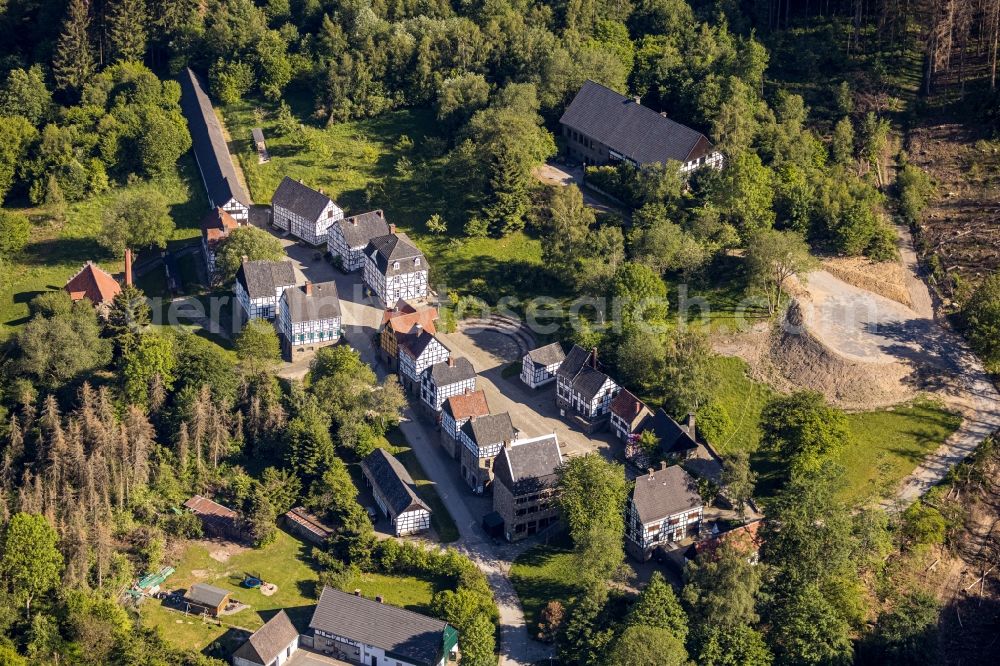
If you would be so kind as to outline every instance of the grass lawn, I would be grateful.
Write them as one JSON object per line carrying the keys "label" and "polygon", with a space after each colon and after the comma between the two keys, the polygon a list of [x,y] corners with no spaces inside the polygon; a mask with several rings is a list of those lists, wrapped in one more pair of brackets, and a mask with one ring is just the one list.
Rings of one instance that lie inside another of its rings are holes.
{"label": "grass lawn", "polygon": [[[844,497],[853,500],[860,500],[869,494],[879,477],[891,487],[914,469],[927,453],[939,446],[960,425],[960,418],[935,402],[920,399],[911,404],[880,411],[852,413],[847,416],[851,438],[841,455],[840,462],[846,470],[846,486],[843,491]],[[773,492],[776,472],[781,469],[781,461],[760,450],[761,426],[761,413],[768,401],[777,394],[769,387],[754,381],[748,376],[745,362],[735,357],[717,357],[712,360],[711,373],[712,401],[723,408],[733,424],[713,445],[722,455],[741,448],[750,451],[752,464],[759,474],[757,494],[765,498]]]}
{"label": "grass lawn", "polygon": [[433,481],[428,479],[425,471],[400,430],[396,428],[388,433],[387,438],[388,444],[387,449],[398,458],[410,474],[417,487],[417,493],[432,510],[432,526],[443,543],[450,543],[456,541],[460,535],[457,527],[449,511],[437,492]]}
{"label": "grass lawn", "polygon": [[[22,256],[11,264],[4,267],[0,279],[0,339],[6,338],[29,318],[29,301],[41,292],[61,288],[89,259],[97,262],[107,271],[113,273],[123,271],[124,258],[112,256],[98,244],[97,239],[102,223],[102,212],[118,193],[126,189],[135,190],[149,189],[158,191],[166,197],[176,228],[171,243],[186,242],[200,235],[199,223],[207,208],[207,202],[194,161],[189,155],[179,162],[179,170],[156,180],[113,189],[101,195],[68,205],[63,221],[55,221],[44,208],[22,209],[33,223],[31,238]],[[153,277],[148,286],[159,289]]]}
{"label": "grass lawn", "polygon": [[565,544],[539,545],[531,548],[517,558],[511,568],[511,580],[521,601],[525,614],[525,620],[531,634],[535,634],[541,612],[549,601],[558,600],[567,605],[569,599],[577,593],[577,587],[571,582],[575,580],[573,556],[570,546]]}
{"label": "grass lawn", "polygon": [[706,333],[723,335],[747,330],[756,323],[766,321],[769,317],[765,304],[757,297],[749,296],[746,289],[745,260],[741,257],[720,254],[704,272],[704,276],[688,283],[678,283],[672,286],[673,291],[670,295],[670,307],[680,319],[691,325],[702,327]]}
{"label": "grass lawn", "polygon": [[430,603],[434,593],[444,588],[441,581],[423,579],[411,576],[393,576],[376,573],[360,573],[346,580],[342,586],[343,591],[348,592],[360,590],[362,595],[368,598],[382,596],[385,603],[405,608],[426,615],[430,614]]}

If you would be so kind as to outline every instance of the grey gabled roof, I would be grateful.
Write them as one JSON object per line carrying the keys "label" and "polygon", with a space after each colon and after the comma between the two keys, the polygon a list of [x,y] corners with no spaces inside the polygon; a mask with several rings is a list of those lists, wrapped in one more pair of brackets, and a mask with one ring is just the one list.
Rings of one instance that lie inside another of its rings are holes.
{"label": "grey gabled roof", "polygon": [[498,414],[491,414],[472,418],[464,424],[461,429],[477,446],[482,448],[501,443],[514,441],[515,431],[508,411]]}
{"label": "grey gabled roof", "polygon": [[556,371],[556,375],[565,379],[570,383],[574,391],[578,392],[584,397],[588,399],[594,398],[609,378],[606,374],[596,369],[592,365],[594,351],[589,352],[575,344],[565,359]]}
{"label": "grey gabled roof", "polygon": [[436,386],[440,387],[449,385],[475,378],[476,373],[470,361],[462,356],[457,358],[452,358],[453,366],[447,362],[442,362],[432,365],[429,370],[431,378]]}
{"label": "grey gabled roof", "polygon": [[285,648],[298,638],[298,631],[291,622],[284,610],[281,610],[249,637],[249,639],[233,652],[233,656],[264,666],[271,664]]}
{"label": "grey gabled roof", "polygon": [[301,182],[285,176],[275,191],[271,199],[272,207],[279,206],[292,212],[310,221],[315,221],[319,219],[325,209],[332,201],[328,196],[307,186]]}
{"label": "grey gabled roof", "polygon": [[532,362],[538,365],[545,366],[561,363],[565,360],[566,356],[559,341],[540,347],[528,352],[526,355]]}
{"label": "grey gabled roof", "polygon": [[210,201],[213,206],[222,206],[231,199],[235,199],[245,206],[250,203],[250,199],[240,184],[218,119],[214,111],[203,82],[189,67],[180,74],[181,94],[181,109],[187,120],[189,130],[192,140],[192,148],[196,157]]}
{"label": "grey gabled roof", "polygon": [[[373,259],[380,273],[387,276],[398,275],[428,270],[426,259],[423,254],[408,238],[405,234],[397,233],[392,233],[372,238],[365,249],[365,254]],[[400,263],[398,268],[392,267],[395,262]],[[419,265],[415,262],[419,258]]]}
{"label": "grey gabled roof", "polygon": [[183,597],[188,600],[203,606],[215,608],[221,605],[230,593],[226,590],[210,585],[202,583],[192,584]]}
{"label": "grey gabled roof", "polygon": [[256,260],[243,262],[237,272],[236,278],[246,291],[250,298],[269,298],[275,296],[276,289],[295,285],[296,281],[293,265],[290,261],[278,261]]}
{"label": "grey gabled roof", "polygon": [[709,152],[712,144],[701,133],[676,122],[629,98],[595,82],[587,80],[560,118],[560,122],[603,144],[640,164],[661,163],[673,160],[683,163]]}
{"label": "grey gabled roof", "polygon": [[557,477],[557,471],[562,462],[561,453],[556,435],[552,434],[527,440],[517,441],[506,447],[497,458],[495,466],[496,479],[515,495],[555,485]]}
{"label": "grey gabled roof", "polygon": [[262,128],[252,128],[251,132],[253,141],[256,143],[264,143],[264,136]]}
{"label": "grey gabled roof", "polygon": [[446,350],[450,351],[437,337],[423,328],[419,328],[401,336],[400,335],[399,344],[401,348],[406,350],[412,355],[414,359],[419,359],[422,354],[432,343],[436,343]]}
{"label": "grey gabled roof", "polygon": [[653,416],[650,426],[659,440],[662,451],[666,454],[673,454],[686,452],[697,448],[697,443],[689,434],[686,429],[681,426],[660,407]]}
{"label": "grey gabled roof", "polygon": [[564,359],[556,372],[556,375],[571,381],[590,360],[591,353],[579,346],[574,344],[569,353],[565,355]]}
{"label": "grey gabled roof", "polygon": [[579,392],[583,398],[590,400],[597,396],[601,389],[610,378],[604,373],[591,367],[586,366],[575,376],[572,382],[573,390]]}
{"label": "grey gabled roof", "polygon": [[288,288],[283,292],[290,321],[296,323],[341,318],[341,310],[335,281],[315,283],[310,286],[311,294],[307,294],[305,285]]}
{"label": "grey gabled roof", "polygon": [[703,504],[694,479],[680,466],[675,465],[654,471],[636,478],[632,498],[632,502],[641,522],[645,524],[663,519],[669,516],[686,510],[695,508]]}
{"label": "grey gabled roof", "polygon": [[363,459],[362,466],[374,484],[388,501],[390,511],[394,517],[411,509],[423,509],[430,511],[429,507],[417,496],[412,478],[400,461],[380,447]]}
{"label": "grey gabled roof", "polygon": [[340,219],[334,224],[340,228],[349,249],[365,248],[373,238],[389,235],[390,230],[383,211],[379,209]]}
{"label": "grey gabled roof", "polygon": [[432,666],[438,663],[444,655],[447,623],[407,610],[343,592],[330,587],[324,587],[310,622],[310,628],[382,649],[389,656],[421,666]]}

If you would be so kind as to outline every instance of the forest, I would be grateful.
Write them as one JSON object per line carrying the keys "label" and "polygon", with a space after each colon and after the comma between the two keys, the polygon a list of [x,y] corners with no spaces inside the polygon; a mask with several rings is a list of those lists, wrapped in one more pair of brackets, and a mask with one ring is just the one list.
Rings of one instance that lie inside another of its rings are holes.
{"label": "forest", "polygon": [[[175,228],[163,194],[134,189],[175,177],[191,146],[175,77],[187,66],[206,76],[220,106],[250,103],[297,145],[308,147],[312,130],[409,109],[430,109],[440,134],[417,138],[420,154],[392,166],[401,180],[434,159],[446,208],[426,222],[425,233],[458,239],[505,239],[524,232],[540,240],[543,266],[504,285],[469,282],[455,292],[466,300],[493,302],[510,287],[550,285],[557,296],[608,295],[629,303],[656,301],[654,309],[624,310],[618,329],[562,330],[585,348],[598,347],[615,376],[676,416],[697,411],[708,433],[725,418],[701,411],[712,388],[705,367],[709,346],[701,331],[668,326],[675,284],[706,279],[734,252],[747,258],[743,283],[770,317],[783,308],[782,274],[803,272],[821,255],[895,259],[897,223],[917,228],[937,186],[901,147],[899,137],[921,117],[935,115],[1000,133],[1000,0],[554,0],[0,0],[0,286],[32,247],[40,227],[65,223],[68,206],[114,197],[88,247],[107,253],[164,247]],[[324,581],[336,584],[356,572],[434,571],[453,588],[435,594],[432,608],[462,632],[464,665],[494,664],[496,608],[482,575],[461,557],[375,542],[369,517],[356,501],[348,467],[382,441],[400,419],[406,401],[396,381],[383,381],[346,346],[319,352],[304,383],[277,380],[278,342],[272,328],[248,326],[230,351],[199,335],[152,326],[142,290],[128,287],[117,297],[106,319],[61,291],[33,294],[25,323],[12,328],[0,352],[0,663],[12,664],[218,665],[216,657],[177,648],[117,600],[133,579],[159,567],[173,542],[201,535],[198,520],[172,510],[193,493],[211,494],[237,509],[256,546],[274,542],[276,517],[300,503],[338,526],[328,549],[312,555]],[[957,547],[965,514],[941,493],[896,515],[878,509],[874,494],[860,507],[837,494],[844,474],[833,458],[846,436],[843,415],[815,393],[797,392],[768,404],[762,444],[786,462],[775,478],[759,566],[735,549],[686,569],[680,594],[656,576],[637,597],[621,592],[624,485],[618,468],[587,456],[562,469],[563,504],[582,588],[569,604],[550,607],[544,632],[564,665],[944,663],[935,593],[921,586],[919,570],[929,549]],[[558,153],[558,117],[588,78],[630,96],[707,134],[726,155],[727,167],[682,178],[678,164],[590,168],[586,177],[623,203],[630,215],[595,215],[578,189],[542,190],[531,169]],[[1000,368],[1000,276],[995,265],[953,291],[955,321],[991,370]],[[992,444],[949,478],[947,490],[981,488],[998,456]],[[740,457],[726,469],[731,488],[748,498],[757,477]],[[220,253],[224,284],[247,249],[237,239]],[[666,325],[668,335],[639,323]]]}

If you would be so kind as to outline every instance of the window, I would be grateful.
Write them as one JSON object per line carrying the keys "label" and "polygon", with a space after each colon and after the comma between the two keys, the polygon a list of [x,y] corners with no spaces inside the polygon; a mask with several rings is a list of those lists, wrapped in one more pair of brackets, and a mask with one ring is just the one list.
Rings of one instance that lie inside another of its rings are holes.
{"label": "window", "polygon": [[414,266],[420,267],[419,266],[421,265],[421,261],[419,257],[416,257],[414,260]]}
{"label": "window", "polygon": [[394,270],[398,270],[400,265],[398,261],[394,261],[396,262],[393,262],[393,268]]}

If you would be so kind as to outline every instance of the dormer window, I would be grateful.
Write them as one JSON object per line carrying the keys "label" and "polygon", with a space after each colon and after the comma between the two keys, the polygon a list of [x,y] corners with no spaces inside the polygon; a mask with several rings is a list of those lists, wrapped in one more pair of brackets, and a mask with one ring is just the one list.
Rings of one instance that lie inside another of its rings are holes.
{"label": "dormer window", "polygon": [[400,267],[400,265],[398,261],[394,261],[396,262],[393,262],[393,270],[398,270]]}
{"label": "dormer window", "polygon": [[419,257],[416,257],[414,260],[414,266],[420,267],[419,266],[421,265],[421,261]]}

